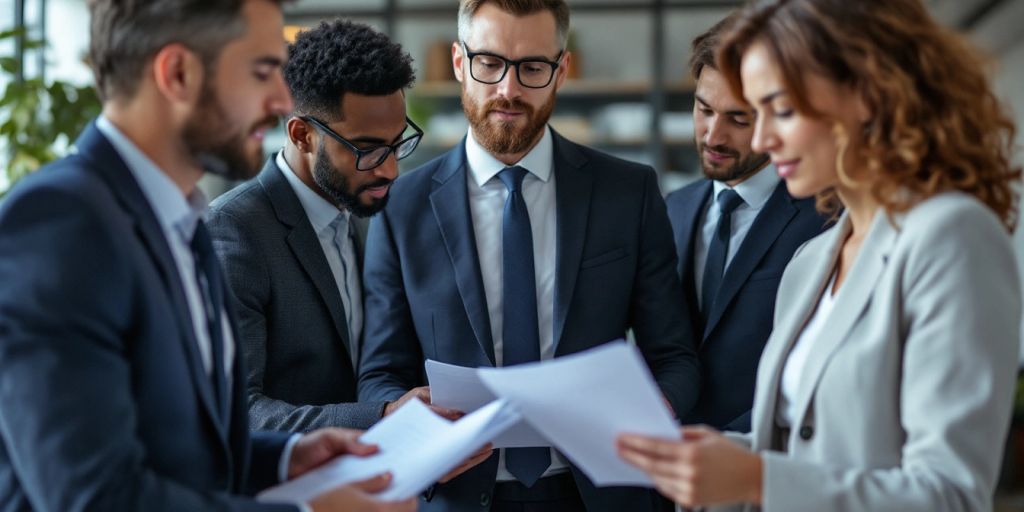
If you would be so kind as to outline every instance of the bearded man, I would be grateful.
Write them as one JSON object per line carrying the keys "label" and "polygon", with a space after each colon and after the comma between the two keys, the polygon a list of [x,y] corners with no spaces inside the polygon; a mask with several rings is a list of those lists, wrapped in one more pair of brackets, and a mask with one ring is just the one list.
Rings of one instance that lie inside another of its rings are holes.
{"label": "bearded man", "polygon": [[706,424],[721,430],[750,431],[749,412],[752,404],[757,366],[763,348],[772,329],[775,298],[781,274],[797,248],[826,228],[827,220],[815,211],[813,199],[797,200],[790,196],[766,155],[751,151],[754,122],[751,106],[733,94],[722,74],[715,67],[714,57],[721,29],[728,23],[728,17],[694,40],[690,68],[696,83],[694,106],[695,143],[705,178],[670,194],[666,199],[679,257],[679,272],[687,301],[684,314],[695,329],[690,336],[698,342],[702,372],[701,394],[696,407],[683,417],[684,423]]}
{"label": "bearded man", "polygon": [[[392,186],[390,203],[370,224],[365,262],[366,322],[359,386],[360,400],[394,400],[423,383],[423,362],[427,358],[468,367],[501,367],[564,356],[622,337],[632,328],[638,345],[673,410],[686,415],[696,401],[699,377],[690,329],[682,317],[685,308],[668,218],[653,168],[621,160],[564,139],[547,125],[572,55],[565,49],[570,14],[565,0],[463,0],[459,10],[459,40],[452,44],[453,68],[462,88],[462,103],[471,128],[464,141],[449,152],[398,179]],[[423,495],[422,510],[520,510],[527,501],[531,510],[657,510],[661,504],[646,488],[598,488],[550,446],[498,450],[479,466]]]}

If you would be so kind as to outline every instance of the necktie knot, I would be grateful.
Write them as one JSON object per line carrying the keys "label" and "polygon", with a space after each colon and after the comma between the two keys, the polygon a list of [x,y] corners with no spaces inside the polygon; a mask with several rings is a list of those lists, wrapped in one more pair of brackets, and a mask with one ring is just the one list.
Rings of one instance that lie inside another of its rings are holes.
{"label": "necktie knot", "polygon": [[525,177],[528,172],[526,169],[520,166],[514,166],[503,169],[498,175],[499,178],[511,193],[521,191],[522,184]]}
{"label": "necktie knot", "polygon": [[344,212],[337,215],[330,223],[328,227],[332,230],[336,239],[344,239],[348,233],[348,225],[346,221],[346,217]]}
{"label": "necktie knot", "polygon": [[730,215],[736,208],[745,203],[744,201],[736,191],[732,189],[726,189],[719,193],[717,200],[720,210],[723,215]]}

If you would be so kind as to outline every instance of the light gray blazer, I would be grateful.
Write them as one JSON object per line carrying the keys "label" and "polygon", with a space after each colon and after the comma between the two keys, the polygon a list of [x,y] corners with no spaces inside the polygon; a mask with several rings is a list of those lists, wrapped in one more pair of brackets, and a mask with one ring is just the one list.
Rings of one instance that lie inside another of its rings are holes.
{"label": "light gray blazer", "polygon": [[1021,299],[1018,272],[1009,235],[993,213],[974,198],[957,192],[933,197],[894,219],[896,228],[883,211],[876,216],[854,264],[835,299],[834,308],[804,368],[797,402],[801,420],[790,431],[787,454],[782,452],[775,416],[781,377],[786,358],[816,306],[836,264],[840,249],[852,226],[845,215],[837,226],[802,246],[786,269],[778,292],[775,325],[760,362],[753,411],[753,433],[736,437],[764,456],[763,505],[767,511],[990,511],[1010,416],[1020,339]]}

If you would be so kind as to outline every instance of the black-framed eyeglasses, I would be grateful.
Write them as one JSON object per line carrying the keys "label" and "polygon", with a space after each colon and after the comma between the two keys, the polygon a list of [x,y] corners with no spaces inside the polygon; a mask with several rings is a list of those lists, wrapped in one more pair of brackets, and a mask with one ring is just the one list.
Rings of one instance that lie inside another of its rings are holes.
{"label": "black-framed eyeglasses", "polygon": [[469,63],[470,74],[472,78],[478,82],[486,84],[496,84],[503,80],[510,66],[515,66],[518,82],[525,87],[537,89],[547,87],[551,82],[556,71],[560,66],[560,62],[565,50],[560,50],[554,61],[537,58],[532,58],[513,60],[489,52],[474,52],[470,50],[464,41],[460,41]]}
{"label": "black-framed eyeglasses", "polygon": [[421,128],[416,125],[412,120],[406,117],[406,123],[417,132],[394,144],[385,144],[364,148],[360,148],[340,135],[324,123],[311,116],[301,116],[300,118],[314,126],[351,150],[356,156],[356,169],[360,171],[371,171],[382,164],[393,151],[397,160],[401,160],[411,155],[418,145],[424,134]]}

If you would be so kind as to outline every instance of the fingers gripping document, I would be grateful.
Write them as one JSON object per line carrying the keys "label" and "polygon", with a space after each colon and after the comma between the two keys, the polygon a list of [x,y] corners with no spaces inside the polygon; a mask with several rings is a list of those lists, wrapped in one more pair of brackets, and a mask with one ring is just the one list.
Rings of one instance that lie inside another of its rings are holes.
{"label": "fingers gripping document", "polygon": [[454,422],[439,417],[418,400],[411,400],[391,415],[383,419],[359,438],[363,443],[379,445],[379,453],[366,457],[343,456],[298,478],[267,490],[258,495],[260,501],[294,503],[307,502],[319,495],[336,487],[372,477],[390,471],[394,479],[389,487],[376,496],[383,500],[403,500],[416,496],[494,438],[519,421],[521,416],[505,400],[497,400]]}
{"label": "fingers gripping document", "polygon": [[[639,351],[623,342],[612,342],[587,351],[547,361],[504,368],[468,369],[428,363],[432,398],[443,400],[442,406],[473,410],[486,400],[486,396],[499,397],[513,406],[535,433],[566,456],[598,486],[623,485],[654,486],[650,478],[618,457],[615,447],[615,436],[628,432],[670,439],[678,439],[678,427]],[[526,426],[517,425],[506,431],[505,440],[513,433],[531,432]],[[464,373],[475,373],[482,387]],[[507,444],[504,446],[532,446]]]}

